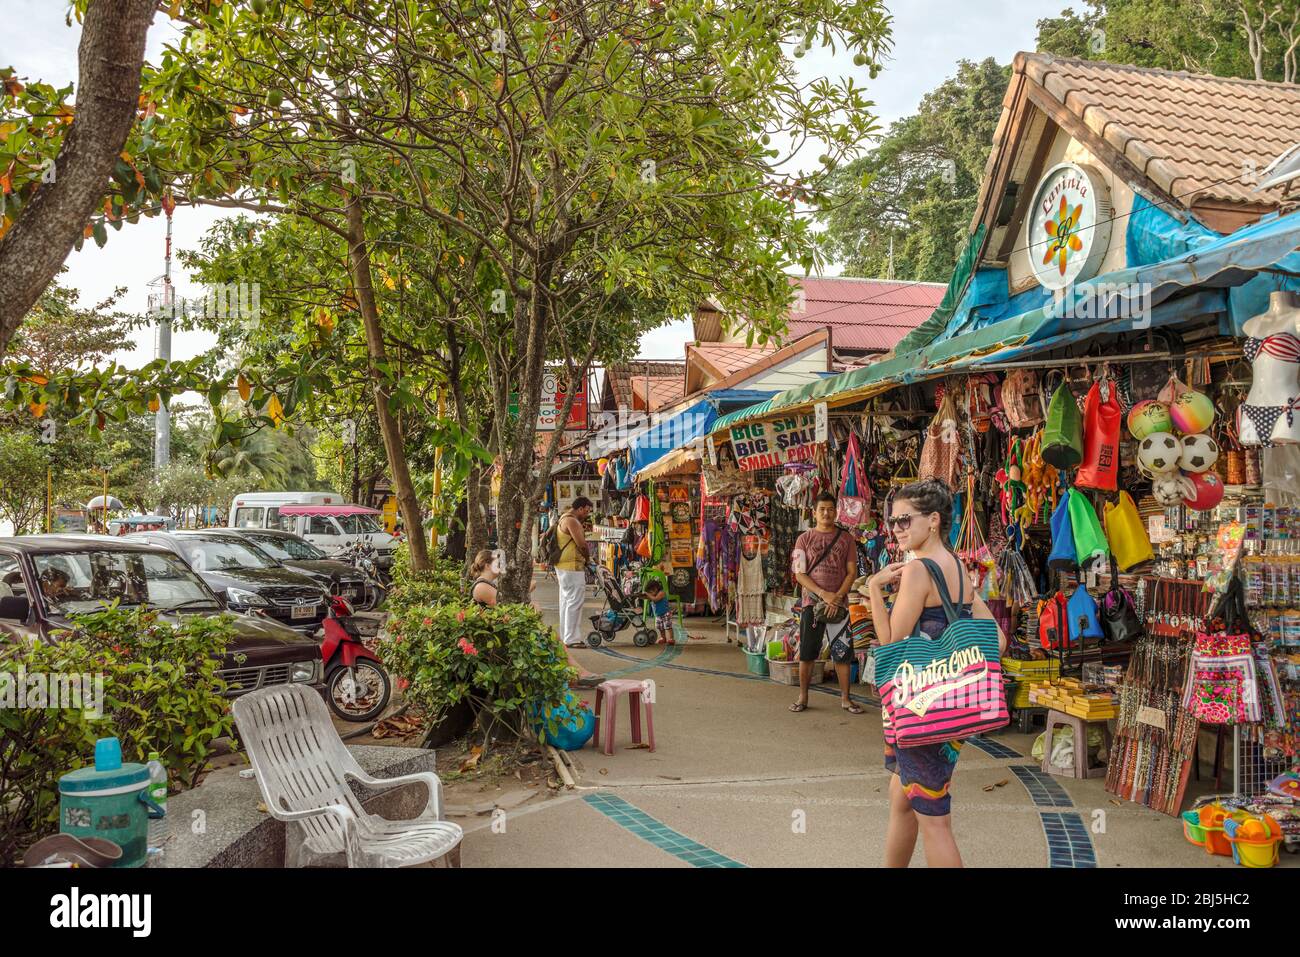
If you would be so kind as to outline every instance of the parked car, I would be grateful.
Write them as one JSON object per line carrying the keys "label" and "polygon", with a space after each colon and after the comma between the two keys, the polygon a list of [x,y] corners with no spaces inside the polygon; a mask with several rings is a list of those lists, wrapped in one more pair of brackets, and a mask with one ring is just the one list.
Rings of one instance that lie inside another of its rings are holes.
{"label": "parked car", "polygon": [[343,561],[329,558],[321,549],[297,535],[282,530],[242,528],[228,528],[216,530],[235,535],[252,544],[286,567],[309,576],[333,595],[342,596],[357,609],[366,610],[375,604],[377,585],[361,568]]}
{"label": "parked car", "polygon": [[284,567],[263,551],[234,534],[200,530],[179,530],[172,532],[141,532],[126,536],[126,540],[140,540],[164,547],[181,556],[187,563],[231,609],[244,613],[262,616],[310,636],[316,636],[330,608],[328,591],[307,575]]}
{"label": "parked car", "polygon": [[[146,605],[160,610],[163,620],[175,623],[185,615],[215,615],[227,610],[218,596],[176,553],[147,543],[86,535],[36,535],[0,539],[0,642],[19,639],[56,640],[55,634],[71,626],[70,615],[98,610],[104,603],[116,600],[123,606]],[[235,696],[268,685],[302,682],[323,689],[319,644],[265,617],[232,614],[235,635],[224,656],[220,675],[229,683],[228,696]],[[65,591],[53,598],[40,585],[56,569],[68,578]]]}
{"label": "parked car", "polygon": [[391,566],[398,539],[386,532],[376,518],[380,513],[376,510],[344,502],[338,494],[319,492],[278,492],[274,493],[244,493],[235,497],[231,502],[229,524],[233,528],[278,529],[291,532],[305,538],[331,556],[356,542],[367,540],[376,551],[376,565],[386,574]]}

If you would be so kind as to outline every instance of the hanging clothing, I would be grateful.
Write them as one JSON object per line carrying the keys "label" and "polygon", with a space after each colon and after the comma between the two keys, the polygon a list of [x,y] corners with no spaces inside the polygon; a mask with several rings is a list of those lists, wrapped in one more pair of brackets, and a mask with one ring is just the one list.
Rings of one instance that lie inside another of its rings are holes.
{"label": "hanging clothing", "polygon": [[738,595],[736,620],[739,625],[763,624],[765,620],[764,600],[765,586],[761,555],[756,552],[752,557],[740,556],[736,590]]}

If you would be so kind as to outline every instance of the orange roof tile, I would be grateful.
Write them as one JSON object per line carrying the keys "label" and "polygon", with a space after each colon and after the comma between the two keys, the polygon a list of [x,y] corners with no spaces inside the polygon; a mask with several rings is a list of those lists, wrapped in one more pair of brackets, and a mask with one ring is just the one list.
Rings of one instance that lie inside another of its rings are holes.
{"label": "orange roof tile", "polygon": [[1039,86],[1133,164],[1158,187],[1190,208],[1195,201],[1210,199],[1243,204],[1275,204],[1281,196],[1282,187],[1257,193],[1245,172],[1262,170],[1279,155],[1300,141],[1300,85],[1257,81],[1161,70],[1023,52],[1016,55],[1013,68]]}

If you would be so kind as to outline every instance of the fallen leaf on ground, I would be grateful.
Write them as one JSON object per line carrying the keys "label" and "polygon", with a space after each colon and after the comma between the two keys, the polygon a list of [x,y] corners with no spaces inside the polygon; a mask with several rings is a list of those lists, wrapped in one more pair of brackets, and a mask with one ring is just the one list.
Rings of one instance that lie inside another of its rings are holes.
{"label": "fallen leaf on ground", "polygon": [[390,737],[404,737],[414,734],[423,730],[423,722],[419,718],[408,715],[402,715],[397,717],[387,718],[377,723],[371,733],[372,737],[379,739]]}
{"label": "fallen leaf on ground", "polygon": [[469,754],[461,763],[458,770],[461,774],[476,769],[482,756],[483,750],[481,746],[476,745],[471,748]]}
{"label": "fallen leaf on ground", "polygon": [[630,750],[641,749],[649,749],[649,743],[635,743],[626,747]]}
{"label": "fallen leaf on ground", "polygon": [[658,777],[669,780],[678,781],[682,780],[682,777],[678,776],[661,775],[657,775]]}
{"label": "fallen leaf on ground", "polygon": [[257,810],[262,813],[269,813],[267,805],[263,802],[259,801],[257,804]]}
{"label": "fallen leaf on ground", "polygon": [[984,787],[982,791],[990,792],[997,788],[1003,787],[1009,783],[1009,779],[1004,779]]}
{"label": "fallen leaf on ground", "polygon": [[603,775],[607,775],[608,773],[608,769],[604,768],[600,768],[602,769],[599,769],[599,773]]}
{"label": "fallen leaf on ground", "polygon": [[1109,802],[1111,804],[1118,807],[1122,807],[1124,803],[1119,800],[1115,799],[1110,799]]}

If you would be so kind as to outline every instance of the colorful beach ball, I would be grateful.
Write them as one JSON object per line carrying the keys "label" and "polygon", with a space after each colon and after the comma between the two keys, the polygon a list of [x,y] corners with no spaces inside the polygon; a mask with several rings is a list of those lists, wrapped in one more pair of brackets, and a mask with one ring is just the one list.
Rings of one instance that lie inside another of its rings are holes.
{"label": "colorful beach ball", "polygon": [[1127,423],[1131,436],[1140,441],[1156,432],[1172,432],[1173,424],[1167,405],[1154,400],[1147,400],[1135,404],[1128,415]]}
{"label": "colorful beach ball", "polygon": [[534,711],[534,727],[540,732],[544,731],[547,743],[561,750],[580,750],[592,737],[595,727],[594,716],[581,698],[570,691],[566,693],[563,703],[553,708],[542,709],[542,718],[554,717],[557,727],[555,731],[551,731],[544,720],[538,720],[536,708]]}
{"label": "colorful beach ball", "polygon": [[1180,432],[1186,434],[1194,434],[1204,432],[1213,424],[1215,413],[1213,402],[1206,394],[1193,390],[1188,390],[1179,394],[1169,406],[1169,414],[1175,428]]}
{"label": "colorful beach ball", "polygon": [[1216,472],[1186,474],[1181,478],[1184,485],[1184,503],[1194,511],[1205,511],[1216,508],[1224,497],[1224,484]]}

